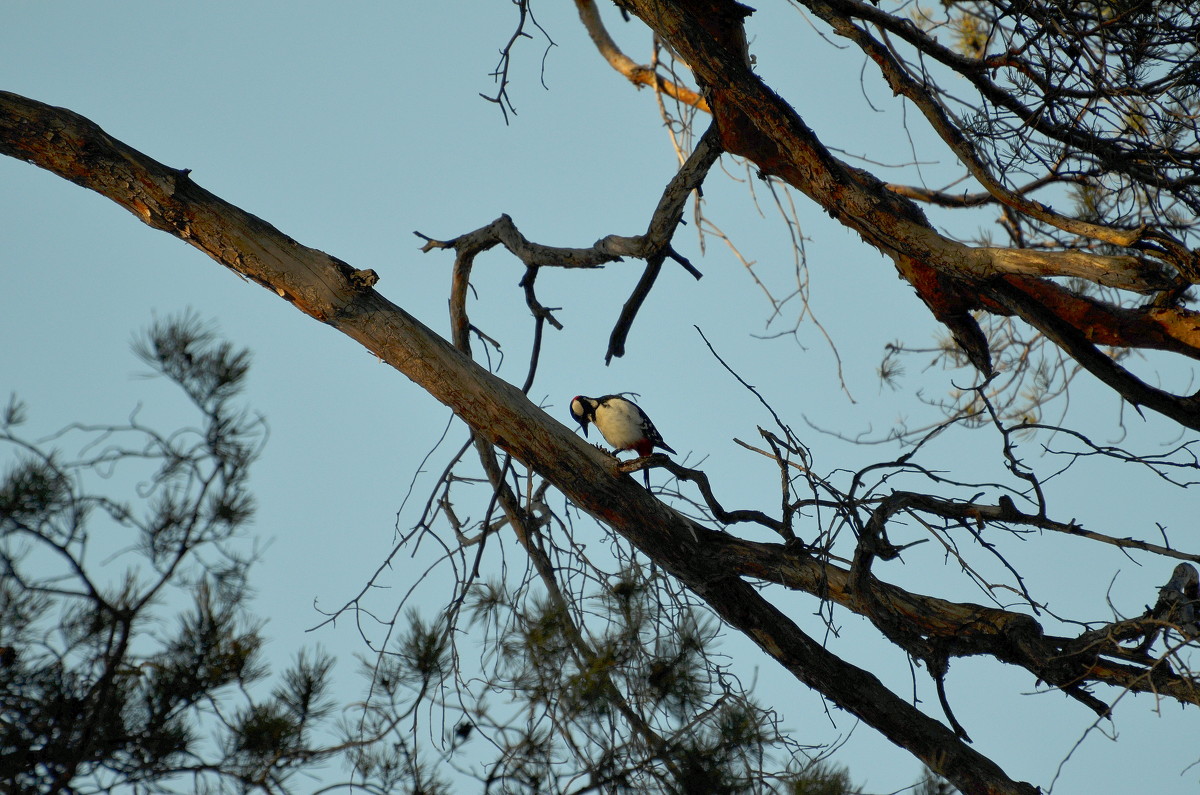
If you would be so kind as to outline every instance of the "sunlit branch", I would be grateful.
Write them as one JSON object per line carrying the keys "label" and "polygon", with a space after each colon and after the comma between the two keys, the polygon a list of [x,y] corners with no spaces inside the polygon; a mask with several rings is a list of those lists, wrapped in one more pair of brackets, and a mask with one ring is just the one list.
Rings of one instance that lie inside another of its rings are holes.
{"label": "sunlit branch", "polygon": [[652,67],[638,64],[624,54],[612,39],[599,16],[594,0],[574,0],[582,22],[598,51],[613,68],[636,86],[652,86],[658,91],[684,104],[705,112],[710,112],[706,100],[698,93],[662,76]]}
{"label": "sunlit branch", "polygon": [[1200,404],[1195,397],[1181,397],[1148,385],[1100,351],[1076,328],[1048,308],[1017,281],[997,281],[990,291],[1005,309],[1018,315],[1070,354],[1072,358],[1135,407],[1147,407],[1189,428],[1200,430]]}

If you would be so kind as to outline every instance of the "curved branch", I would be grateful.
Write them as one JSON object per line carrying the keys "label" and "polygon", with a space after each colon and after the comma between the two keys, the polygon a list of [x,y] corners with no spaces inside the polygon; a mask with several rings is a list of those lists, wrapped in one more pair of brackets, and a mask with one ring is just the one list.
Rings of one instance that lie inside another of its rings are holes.
{"label": "curved branch", "polygon": [[416,231],[417,236],[427,241],[421,250],[427,252],[436,249],[451,249],[479,253],[501,244],[528,267],[594,268],[629,257],[645,259],[661,254],[675,259],[696,279],[703,275],[689,263],[670,249],[670,241],[682,219],[684,206],[690,194],[700,188],[707,174],[722,152],[717,131],[711,127],[698,141],[693,152],[666,186],[643,235],[630,236],[608,235],[588,248],[548,246],[530,241],[521,234],[509,215],[504,214],[486,226],[448,240],[437,240]]}
{"label": "curved branch", "polygon": [[529,271],[522,280],[530,306],[536,317],[545,317],[557,326],[557,321],[532,298],[532,285],[539,267],[596,268],[628,256],[647,260],[647,264],[642,276],[624,306],[611,333],[606,362],[624,354],[626,340],[641,307],[654,285],[666,259],[673,259],[696,279],[702,278],[701,272],[671,247],[671,240],[682,219],[686,201],[693,191],[699,190],[710,169],[722,152],[716,127],[711,126],[697,142],[696,147],[664,189],[644,234],[635,236],[608,235],[589,248],[550,247],[530,241],[522,235],[508,215],[503,215],[486,226],[447,241],[436,240],[417,232],[426,242],[421,250],[454,249],[460,261],[501,244],[524,264]]}
{"label": "curved branch", "polygon": [[651,86],[677,101],[707,113],[711,112],[707,102],[700,94],[663,77],[652,67],[638,64],[623,53],[608,33],[603,23],[593,0],[574,0],[582,22],[597,49],[613,69],[623,75],[636,86]]}
{"label": "curved branch", "polygon": [[904,499],[902,508],[919,510],[945,518],[974,523],[995,522],[1018,524],[1089,539],[1124,549],[1135,549],[1174,559],[1196,562],[1200,562],[1200,554],[1188,553],[1164,546],[1127,537],[1120,538],[1086,530],[1074,521],[1065,523],[1034,514],[1026,514],[1019,511],[1009,502],[1003,501],[996,505],[962,502],[938,498],[930,495],[896,491],[892,496],[903,495]]}
{"label": "curved branch", "polygon": [[768,528],[790,540],[789,530],[783,522],[754,509],[740,509],[728,510],[723,507],[716,498],[707,474],[702,471],[681,466],[664,455],[654,455],[655,463],[660,463],[657,459],[661,459],[661,466],[666,469],[679,480],[685,480],[696,484],[713,518],[724,525],[746,522],[755,523]]}

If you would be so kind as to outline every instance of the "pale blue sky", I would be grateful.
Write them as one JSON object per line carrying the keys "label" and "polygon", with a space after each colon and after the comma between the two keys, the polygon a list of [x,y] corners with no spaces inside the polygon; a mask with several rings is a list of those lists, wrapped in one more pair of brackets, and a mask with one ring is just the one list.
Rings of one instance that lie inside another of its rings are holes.
{"label": "pale blue sky", "polygon": [[[676,163],[649,92],[632,90],[592,49],[568,2],[534,5],[556,47],[536,39],[522,44],[513,67],[511,91],[518,113],[506,127],[497,107],[480,99],[515,17],[508,3],[24,3],[8,3],[0,33],[0,87],[82,113],[119,139],[174,168],[191,168],[194,181],[297,239],[381,276],[377,290],[443,332],[451,255],[419,252],[414,230],[444,239],[510,214],[528,238],[554,245],[586,245],[606,234],[640,233]],[[169,387],[134,377],[144,368],[127,352],[131,334],[159,316],[193,307],[255,356],[247,402],[269,419],[272,439],[252,481],[261,504],[256,527],[267,547],[254,579],[274,658],[284,660],[303,644],[318,642],[344,657],[339,669],[350,687],[358,635],[348,626],[314,633],[313,600],[330,607],[353,595],[391,547],[396,513],[417,465],[448,419],[448,410],[351,342],[98,196],[25,164],[0,158],[0,396],[15,391],[29,404],[37,433],[74,421],[120,421],[140,400],[145,421],[171,427],[182,415]],[[670,445],[704,465],[727,506],[773,508],[777,480],[771,468],[730,440],[753,440],[770,418],[710,357],[692,324],[797,427],[811,422],[849,434],[887,428],[899,416],[931,418],[914,393],[944,394],[950,377],[913,359],[901,391],[880,388],[874,371],[887,341],[927,343],[937,327],[879,254],[799,198],[816,314],[839,346],[854,404],[841,391],[828,345],[813,324],[802,325],[796,342],[753,338],[792,325],[794,314],[765,329],[770,307],[736,260],[712,237],[703,256],[689,227],[676,244],[706,275],[699,283],[669,265],[631,335],[628,356],[605,369],[602,357],[611,325],[641,265],[620,262],[596,273],[545,273],[538,279],[544,304],[560,307],[565,331],[549,333],[540,377],[530,396],[565,422],[570,395],[635,390]],[[824,42],[793,10],[772,7],[756,14],[750,26],[759,70],[831,144],[886,164],[913,160],[897,101],[868,74],[860,85],[862,58]],[[982,750],[1014,777],[1046,786],[1095,716],[1059,693],[1042,693],[1029,674],[986,660],[955,660],[946,686],[958,716]],[[1065,766],[1055,792],[1195,792],[1196,719],[1177,704],[1127,696],[1117,708],[1118,743],[1092,732]],[[1048,536],[1026,541],[997,540],[1057,613],[1080,621],[1110,618],[1109,600],[1128,616],[1142,611],[1173,564]],[[1193,497],[1108,466],[1099,480],[1071,472],[1054,483],[1060,519],[1076,518],[1102,533],[1154,538],[1153,522],[1166,524],[1176,545],[1191,547]],[[757,186],[765,217],[759,218],[743,185],[716,174],[706,187],[707,209],[780,295],[792,289],[787,233]],[[479,259],[475,322],[505,343],[507,378],[523,378],[530,327],[513,259],[494,251]],[[779,709],[800,742],[830,742],[854,725],[776,670],[771,662],[731,640],[744,682],[757,679],[759,699]],[[870,792],[890,792],[916,780],[919,764],[860,726],[837,757]],[[928,542],[877,573],[921,592],[973,602],[985,599]],[[860,619],[838,612],[844,636],[828,640],[832,650],[872,670],[901,693],[913,692],[907,661]],[[994,477],[995,441],[983,435],[950,434],[934,443],[925,462],[966,477]],[[1076,398],[1077,420],[1101,442],[1118,438],[1116,400],[1085,384]],[[847,446],[808,431],[822,472],[894,456],[896,451]],[[634,58],[645,58],[649,35],[605,13]],[[785,597],[805,630],[824,637],[813,598]],[[1131,441],[1160,442],[1162,424],[1125,413]],[[924,671],[916,671],[916,695],[937,716],[937,697]],[[950,166],[927,162],[923,173],[935,188]],[[887,179],[918,181],[914,170],[876,172]],[[928,136],[910,112],[912,140]],[[1027,456],[1050,471],[1033,444]]]}

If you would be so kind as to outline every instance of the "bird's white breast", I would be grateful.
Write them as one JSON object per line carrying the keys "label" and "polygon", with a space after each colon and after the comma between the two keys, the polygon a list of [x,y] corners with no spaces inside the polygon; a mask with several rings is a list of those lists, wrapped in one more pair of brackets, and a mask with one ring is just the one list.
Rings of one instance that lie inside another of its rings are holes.
{"label": "bird's white breast", "polygon": [[624,400],[613,400],[598,405],[595,416],[595,425],[610,445],[617,449],[630,449],[645,436],[641,415],[636,406]]}

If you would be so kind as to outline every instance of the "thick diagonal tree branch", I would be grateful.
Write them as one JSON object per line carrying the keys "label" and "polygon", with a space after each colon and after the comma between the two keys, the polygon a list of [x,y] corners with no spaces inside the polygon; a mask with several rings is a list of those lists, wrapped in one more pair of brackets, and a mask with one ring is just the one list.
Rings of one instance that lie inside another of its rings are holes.
{"label": "thick diagonal tree branch", "polygon": [[0,92],[0,153],[28,161],[110,198],[150,226],[171,233],[363,345],[450,408],[479,435],[540,473],[582,510],[616,530],[706,601],[725,621],[742,632],[798,679],[873,727],[967,792],[1034,794],[1033,786],[1012,781],[995,763],[969,746],[947,728],[883,686],[874,676],[829,652],[694,539],[713,534],[660,502],[628,476],[617,475],[615,460],[589,445],[529,401],[518,388],[498,379],[371,287],[376,278],[322,252],[303,246],[262,220],[231,205],[194,183],[185,172],[171,169],[105,134],[98,126],[78,114]]}

